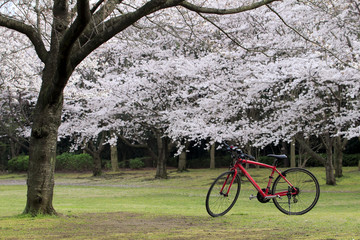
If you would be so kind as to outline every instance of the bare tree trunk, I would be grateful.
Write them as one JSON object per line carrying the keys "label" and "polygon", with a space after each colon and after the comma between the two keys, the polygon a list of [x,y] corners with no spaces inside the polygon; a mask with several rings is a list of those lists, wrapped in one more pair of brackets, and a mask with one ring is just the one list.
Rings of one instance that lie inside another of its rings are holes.
{"label": "bare tree trunk", "polygon": [[94,162],[93,171],[93,176],[101,176],[102,174],[101,160],[100,153],[98,152],[94,152],[93,155],[93,164]]}
{"label": "bare tree trunk", "polygon": [[179,171],[181,172],[186,170],[187,156],[187,152],[189,145],[190,144],[186,142],[184,148],[179,156],[178,168],[178,172]]}
{"label": "bare tree trunk", "polygon": [[10,139],[9,143],[10,142],[11,158],[14,158],[18,156],[19,154],[19,153],[16,142],[11,139]]}
{"label": "bare tree trunk", "polygon": [[211,145],[210,150],[210,169],[215,169],[215,143]]}
{"label": "bare tree trunk", "polygon": [[330,133],[326,133],[323,137],[323,141],[326,148],[326,153],[327,153],[325,165],[326,171],[326,184],[329,185],[336,185],[335,174],[334,176],[333,157],[333,140],[330,136]]}
{"label": "bare tree trunk", "polygon": [[[47,215],[56,214],[52,204],[53,199],[54,177],[57,139],[58,129],[61,123],[61,115],[63,104],[63,91],[75,67],[79,63],[70,64],[70,52],[75,41],[84,28],[90,20],[90,14],[88,2],[80,2],[78,8],[83,14],[81,18],[83,24],[80,25],[65,37],[64,36],[69,24],[69,17],[68,6],[62,1],[54,1],[53,8],[53,12],[54,16],[53,20],[50,47],[48,52],[39,37],[30,37],[31,40],[39,57],[45,66],[42,72],[42,83],[33,116],[33,122],[30,141],[29,154],[29,166],[27,184],[28,188],[27,195],[27,201],[24,213],[28,213],[34,215],[43,214]],[[28,36],[34,36],[33,29],[18,25],[16,28],[23,29]]]}
{"label": "bare tree trunk", "polygon": [[342,177],[343,175],[342,169],[343,161],[343,152],[347,143],[347,139],[344,139],[342,140],[341,136],[339,136],[335,138],[334,151],[334,157],[335,173],[335,177]]}
{"label": "bare tree trunk", "polygon": [[[246,147],[246,153],[250,155],[254,155],[252,153],[252,149],[250,144],[247,144]],[[246,169],[249,169],[250,164],[249,166],[248,162],[245,166],[246,166]],[[258,168],[258,165],[257,166]]]}
{"label": "bare tree trunk", "polygon": [[89,142],[85,147],[85,151],[90,154],[93,158],[93,176],[100,176],[102,173],[102,168],[101,157],[100,155],[104,148],[105,134],[105,132],[102,132],[99,137],[97,144],[93,144],[95,143],[91,140]]}
{"label": "bare tree trunk", "polygon": [[28,188],[27,193],[27,202],[24,212],[32,215],[45,214],[51,215],[56,213],[52,203],[53,199],[54,177],[56,153],[57,135],[58,128],[61,122],[62,98],[62,96],[51,104],[44,104],[41,97],[39,97],[38,103],[33,115],[34,119],[30,142],[28,175],[27,184]]}
{"label": "bare tree trunk", "polygon": [[157,142],[158,153],[157,164],[156,173],[155,178],[162,178],[166,179],[167,177],[167,173],[166,164],[168,156],[168,140],[166,137],[162,137],[160,134],[156,134]]}
{"label": "bare tree trunk", "polygon": [[295,146],[296,142],[295,138],[292,138],[290,149],[290,167],[296,167],[296,161]]}
{"label": "bare tree trunk", "polygon": [[111,154],[111,163],[112,171],[119,171],[118,155],[117,146],[118,145],[112,145],[110,146]]}
{"label": "bare tree trunk", "polygon": [[[284,141],[283,143],[282,141],[281,146],[282,144],[281,153],[287,155],[288,157],[288,148],[286,143]],[[284,162],[284,166],[287,167],[291,166],[290,165],[290,162],[288,158],[287,158],[282,162]]]}

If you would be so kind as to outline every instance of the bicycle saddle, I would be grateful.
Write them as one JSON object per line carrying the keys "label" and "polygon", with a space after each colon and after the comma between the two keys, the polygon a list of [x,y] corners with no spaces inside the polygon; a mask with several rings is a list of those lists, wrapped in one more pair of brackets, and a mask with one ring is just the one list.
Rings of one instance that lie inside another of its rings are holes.
{"label": "bicycle saddle", "polygon": [[279,159],[287,159],[287,156],[285,154],[279,155],[271,154],[266,155],[269,157],[273,157]]}

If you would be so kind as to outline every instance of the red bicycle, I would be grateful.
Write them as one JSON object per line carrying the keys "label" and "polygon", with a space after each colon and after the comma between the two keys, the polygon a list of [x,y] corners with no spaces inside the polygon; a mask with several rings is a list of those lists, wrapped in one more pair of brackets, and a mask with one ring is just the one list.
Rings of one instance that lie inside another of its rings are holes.
{"label": "red bicycle", "polygon": [[[285,214],[292,215],[301,215],[310,211],[316,204],[319,198],[320,193],[320,189],[318,181],[314,175],[308,170],[301,168],[291,168],[281,172],[277,168],[278,161],[286,159],[287,155],[279,155],[269,154],[268,156],[274,158],[273,166],[254,161],[254,157],[244,153],[238,148],[234,146],[227,146],[232,156],[233,161],[229,171],[223,173],[213,182],[208,191],[206,198],[206,208],[208,213],[213,217],[225,215],[233,207],[237,200],[241,189],[241,182],[240,173],[245,176],[258,192],[256,196],[250,195],[250,200],[256,198],[262,203],[266,203],[272,200],[276,207]],[[266,188],[261,188],[251,176],[244,167],[243,164],[257,165],[263,167],[268,168],[272,171]],[[275,172],[279,175],[272,184]]]}

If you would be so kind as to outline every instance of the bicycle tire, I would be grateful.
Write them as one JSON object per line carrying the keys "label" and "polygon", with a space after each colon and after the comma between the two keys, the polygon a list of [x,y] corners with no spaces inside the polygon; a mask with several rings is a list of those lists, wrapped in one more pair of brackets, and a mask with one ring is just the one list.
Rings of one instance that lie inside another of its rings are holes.
{"label": "bicycle tire", "polygon": [[[233,183],[227,196],[226,195],[227,191],[235,172],[233,171],[229,171],[223,173],[217,177],[210,187],[207,194],[206,199],[206,209],[209,215],[213,217],[223,216],[233,207],[237,200],[240,192],[241,186],[241,182],[238,174],[236,176]],[[221,193],[221,190],[224,184],[226,180],[225,187]]]}
{"label": "bicycle tire", "polygon": [[[301,168],[291,168],[286,170],[282,173],[286,178],[294,187],[298,189],[299,193],[290,197],[286,196],[283,196],[282,199],[278,198],[274,198],[273,201],[275,205],[279,210],[285,214],[290,215],[301,215],[306,213],[310,211],[316,204],[319,198],[320,194],[320,187],[318,181],[314,175],[309,171],[305,169]],[[276,192],[288,191],[290,185],[279,175],[274,182],[272,189],[272,193],[276,195]]]}

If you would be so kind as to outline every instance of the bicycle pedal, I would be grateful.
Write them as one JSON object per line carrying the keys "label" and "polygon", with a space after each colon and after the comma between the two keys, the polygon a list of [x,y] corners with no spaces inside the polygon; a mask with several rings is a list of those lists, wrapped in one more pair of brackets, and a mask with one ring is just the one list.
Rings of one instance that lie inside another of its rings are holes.
{"label": "bicycle pedal", "polygon": [[249,197],[249,200],[252,200],[253,198],[257,198],[257,196],[254,196],[252,193]]}

